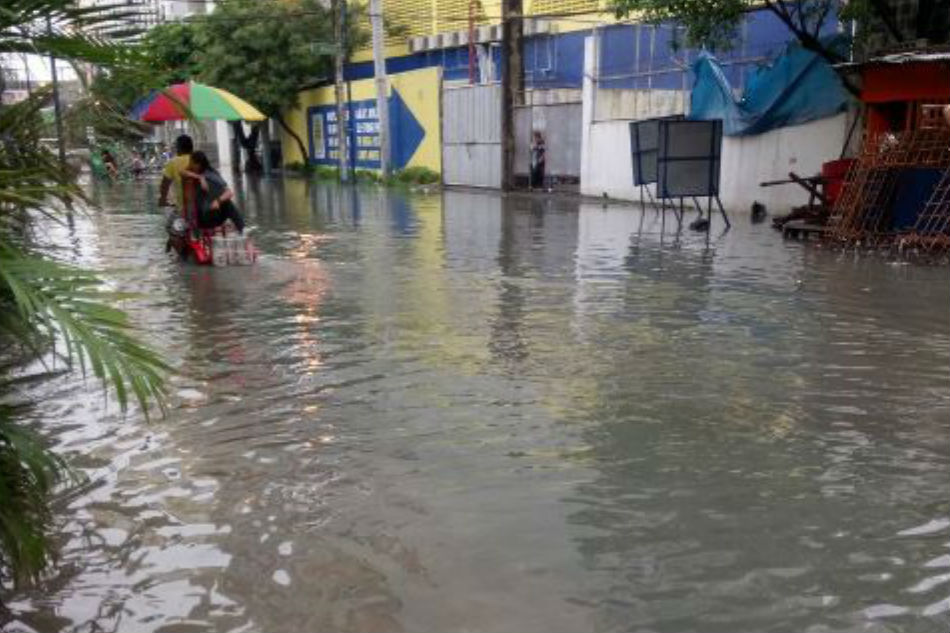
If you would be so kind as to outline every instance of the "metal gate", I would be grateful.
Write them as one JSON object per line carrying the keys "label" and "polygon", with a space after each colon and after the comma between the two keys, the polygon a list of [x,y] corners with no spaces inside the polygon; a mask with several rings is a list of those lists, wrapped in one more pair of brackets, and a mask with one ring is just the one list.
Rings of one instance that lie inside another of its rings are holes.
{"label": "metal gate", "polygon": [[481,85],[442,86],[442,150],[443,182],[448,185],[500,188],[502,171],[501,134],[501,88],[498,83]]}
{"label": "metal gate", "polygon": [[515,162],[514,167],[516,175],[527,177],[530,170],[530,156],[533,132],[540,132],[545,142],[546,174],[549,183],[555,181],[575,183],[579,181],[581,160],[582,107],[580,102],[566,102],[549,104],[516,106],[515,111]]}

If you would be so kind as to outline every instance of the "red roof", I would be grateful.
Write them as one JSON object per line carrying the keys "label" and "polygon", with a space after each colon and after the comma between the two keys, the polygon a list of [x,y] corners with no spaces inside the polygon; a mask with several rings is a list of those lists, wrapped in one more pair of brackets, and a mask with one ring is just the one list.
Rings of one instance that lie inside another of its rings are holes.
{"label": "red roof", "polygon": [[863,88],[861,94],[862,101],[869,103],[878,103],[900,101],[932,101],[938,103],[950,101],[950,60],[941,59],[935,60],[906,61],[902,63],[872,63],[863,65],[861,71]]}

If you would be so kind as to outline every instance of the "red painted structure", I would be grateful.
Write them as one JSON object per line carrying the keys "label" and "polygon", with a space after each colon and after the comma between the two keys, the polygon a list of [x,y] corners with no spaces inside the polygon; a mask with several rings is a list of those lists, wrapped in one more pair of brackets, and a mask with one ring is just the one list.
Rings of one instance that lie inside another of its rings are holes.
{"label": "red painted structure", "polygon": [[871,139],[883,133],[910,131],[943,123],[932,120],[927,106],[950,103],[950,55],[921,55],[890,56],[870,61],[860,66],[862,85],[861,100],[866,106],[866,138]]}

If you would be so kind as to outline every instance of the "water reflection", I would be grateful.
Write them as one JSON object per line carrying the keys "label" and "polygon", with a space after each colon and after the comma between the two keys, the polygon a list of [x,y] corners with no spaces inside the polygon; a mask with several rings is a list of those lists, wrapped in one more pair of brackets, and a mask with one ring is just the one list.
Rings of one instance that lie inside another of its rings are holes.
{"label": "water reflection", "polygon": [[105,630],[575,631],[946,630],[950,605],[946,422],[949,412],[948,270],[904,266],[781,243],[767,227],[740,222],[727,234],[696,235],[656,211],[567,200],[457,191],[429,195],[289,180],[234,183],[264,256],[254,268],[187,268],[164,258],[154,187],[100,186],[93,190],[107,211],[80,217],[64,238],[78,258],[111,269],[117,287],[143,293],[129,308],[181,370],[172,383],[173,410],[166,420],[120,419],[107,404],[71,381],[48,386],[42,394],[42,424],[93,480],[62,509],[67,536],[61,569],[35,593],[5,597],[16,619],[6,628]]}

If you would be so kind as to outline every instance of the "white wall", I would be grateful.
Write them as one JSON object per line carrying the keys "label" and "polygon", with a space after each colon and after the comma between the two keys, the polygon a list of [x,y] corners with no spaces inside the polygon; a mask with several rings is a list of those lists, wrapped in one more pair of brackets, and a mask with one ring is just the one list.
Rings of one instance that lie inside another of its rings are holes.
{"label": "white wall", "polygon": [[[745,210],[756,200],[765,204],[771,212],[782,212],[807,202],[807,193],[795,184],[763,188],[758,185],[764,181],[785,179],[791,170],[804,177],[819,174],[822,162],[838,158],[848,130],[848,116],[841,115],[748,137],[725,137],[723,141],[720,197],[726,209]],[[631,200],[640,200],[639,188],[633,186],[628,120],[592,123],[586,138],[590,144],[583,152],[581,194]]]}
{"label": "white wall", "polygon": [[764,181],[786,179],[790,170],[803,177],[820,173],[822,163],[839,158],[848,130],[848,116],[843,113],[836,116],[818,120],[796,126],[785,127],[755,136],[724,138],[723,147],[720,197],[726,207],[734,209],[746,209],[756,200],[765,204],[770,211],[787,211],[792,207],[807,203],[808,195],[799,185],[785,185],[763,188],[758,185]]}
{"label": "white wall", "polygon": [[611,121],[591,124],[586,135],[581,138],[589,144],[582,148],[581,193],[585,195],[596,196],[606,195],[612,198],[632,200],[639,200],[639,188],[634,187],[629,135],[629,121]]}
{"label": "white wall", "polygon": [[[796,184],[762,188],[760,182],[787,178],[791,170],[802,176],[819,174],[822,162],[839,158],[851,119],[844,113],[836,116],[746,137],[725,137],[723,141],[720,197],[726,209],[745,210],[756,200],[766,204],[770,212],[782,212],[807,202],[808,194]],[[602,90],[597,88],[599,38],[595,35],[586,37],[583,99],[581,165],[581,194],[629,200],[640,200],[640,190],[632,184],[629,124],[631,120],[681,112],[686,102],[677,91],[656,91],[647,99],[630,91]]]}
{"label": "white wall", "polygon": [[605,89],[597,91],[594,113],[594,121],[605,121],[623,119],[635,119],[635,120],[681,114],[685,112],[688,99],[688,94],[680,90],[660,90],[656,89],[648,90]]}

